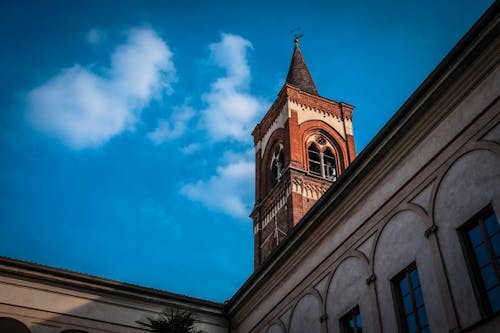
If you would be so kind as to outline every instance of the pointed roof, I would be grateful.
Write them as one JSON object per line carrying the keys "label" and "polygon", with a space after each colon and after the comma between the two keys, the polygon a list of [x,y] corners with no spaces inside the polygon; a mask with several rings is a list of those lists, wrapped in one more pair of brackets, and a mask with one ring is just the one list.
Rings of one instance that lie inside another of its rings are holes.
{"label": "pointed roof", "polygon": [[307,66],[304,60],[300,49],[298,45],[298,37],[295,40],[295,46],[286,80],[286,83],[298,88],[301,90],[314,95],[319,95],[318,91]]}

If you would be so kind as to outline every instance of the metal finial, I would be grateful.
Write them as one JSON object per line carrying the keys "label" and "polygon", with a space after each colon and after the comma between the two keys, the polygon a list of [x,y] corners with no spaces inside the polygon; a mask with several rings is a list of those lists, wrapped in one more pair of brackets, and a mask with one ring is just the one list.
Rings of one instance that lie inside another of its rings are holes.
{"label": "metal finial", "polygon": [[301,28],[299,27],[296,28],[291,30],[291,31],[289,32],[294,33],[294,42],[297,46],[298,45],[299,39],[303,37],[305,35],[302,33],[300,33]]}
{"label": "metal finial", "polygon": [[295,34],[294,43],[297,44],[299,43],[299,39],[303,37],[305,35],[303,34]]}

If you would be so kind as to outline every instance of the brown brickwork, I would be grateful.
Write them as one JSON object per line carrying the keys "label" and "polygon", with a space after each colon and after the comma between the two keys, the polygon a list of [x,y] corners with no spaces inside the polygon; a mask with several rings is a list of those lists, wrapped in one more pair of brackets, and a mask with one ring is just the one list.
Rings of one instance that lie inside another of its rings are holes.
{"label": "brown brickwork", "polygon": [[[292,77],[294,81],[285,83],[272,106],[252,133],[256,150],[255,205],[251,215],[254,222],[254,267],[258,267],[286,236],[335,180],[325,176],[314,174],[309,170],[308,144],[320,140],[317,144],[322,159],[327,149],[334,155],[337,178],[356,156],[352,131],[352,111],[354,107],[346,103],[341,103],[319,96],[303,59],[292,59],[288,77]],[[283,146],[283,160],[279,161],[281,174],[277,182],[271,171],[276,160],[275,151]],[[326,116],[342,124],[344,128],[334,128],[325,120]],[[312,110],[304,121],[299,122],[299,113]],[[303,57],[297,44],[293,57]],[[321,171],[326,167],[325,163],[321,162]],[[300,64],[301,68],[294,68],[295,64]],[[305,78],[306,82],[300,82],[300,78]]]}

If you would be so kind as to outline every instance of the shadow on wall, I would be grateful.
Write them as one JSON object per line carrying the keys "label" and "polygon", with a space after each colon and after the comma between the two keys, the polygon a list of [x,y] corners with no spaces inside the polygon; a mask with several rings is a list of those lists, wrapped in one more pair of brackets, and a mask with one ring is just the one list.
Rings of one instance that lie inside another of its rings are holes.
{"label": "shadow on wall", "polygon": [[[20,321],[9,317],[0,317],[0,333],[32,333],[28,327]],[[71,329],[67,330],[64,330],[59,333],[89,333],[89,332],[81,330]]]}
{"label": "shadow on wall", "polygon": [[15,319],[6,317],[0,317],[0,333],[31,333],[27,326],[21,322]]}
{"label": "shadow on wall", "polygon": [[[122,325],[118,323],[120,318],[113,318],[105,319],[106,313],[99,313],[101,300],[98,300],[81,307],[69,310],[63,314],[56,314],[42,309],[38,310],[25,308],[20,306],[7,306],[7,311],[0,311],[0,333],[89,333],[114,332],[127,333],[132,332],[136,333],[148,331],[128,325]],[[142,310],[137,309],[137,320],[142,319],[146,314],[151,315],[152,313],[147,310]],[[89,317],[97,318],[97,321],[80,316],[84,313],[87,313]],[[131,320],[125,317],[129,314],[125,314],[121,319]],[[117,311],[120,311],[121,306],[115,306]],[[0,310],[5,309],[3,305]]]}
{"label": "shadow on wall", "polygon": [[166,307],[190,311],[195,319],[195,329],[210,333],[227,333],[227,320],[222,314],[222,305],[218,308],[218,304],[195,300],[171,299],[166,296],[151,294],[140,295],[119,294],[103,291],[97,291],[91,286],[76,286],[47,281],[41,277],[35,279],[31,276],[21,276],[12,274],[0,274],[0,333],[136,333],[151,332],[136,322],[143,321],[148,317],[155,317]]}
{"label": "shadow on wall", "polygon": [[[28,327],[18,320],[12,318],[6,317],[0,317],[0,333],[31,333],[31,332]],[[68,329],[70,330],[65,330],[60,333],[88,333],[88,332],[80,330]]]}

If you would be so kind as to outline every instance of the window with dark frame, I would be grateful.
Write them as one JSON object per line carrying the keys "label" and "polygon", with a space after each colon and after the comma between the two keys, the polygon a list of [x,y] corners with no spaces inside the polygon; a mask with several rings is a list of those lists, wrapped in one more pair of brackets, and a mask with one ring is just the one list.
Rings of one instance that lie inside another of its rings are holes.
{"label": "window with dark frame", "polygon": [[459,229],[466,260],[481,314],[484,316],[500,311],[500,227],[496,216],[490,204]]}
{"label": "window with dark frame", "polygon": [[323,163],[324,177],[331,180],[335,181],[337,175],[335,162],[335,158],[333,154],[329,148],[327,148],[324,153],[323,158]]}
{"label": "window with dark frame", "polygon": [[396,305],[398,316],[398,324],[401,332],[410,333],[423,333],[430,332],[421,286],[416,264],[413,263],[391,280],[395,297]]}
{"label": "window with dark frame", "polygon": [[309,146],[308,150],[309,170],[310,173],[332,181],[336,181],[337,175],[336,159],[330,148],[326,148],[326,150],[322,153],[314,143]]}
{"label": "window with dark frame", "polygon": [[320,150],[317,148],[315,144],[311,144],[308,149],[309,169],[310,173],[313,174],[321,176],[322,173],[321,168]]}
{"label": "window with dark frame", "polygon": [[340,319],[340,321],[341,333],[362,333],[362,327],[360,311],[358,306],[357,306],[347,314]]}

